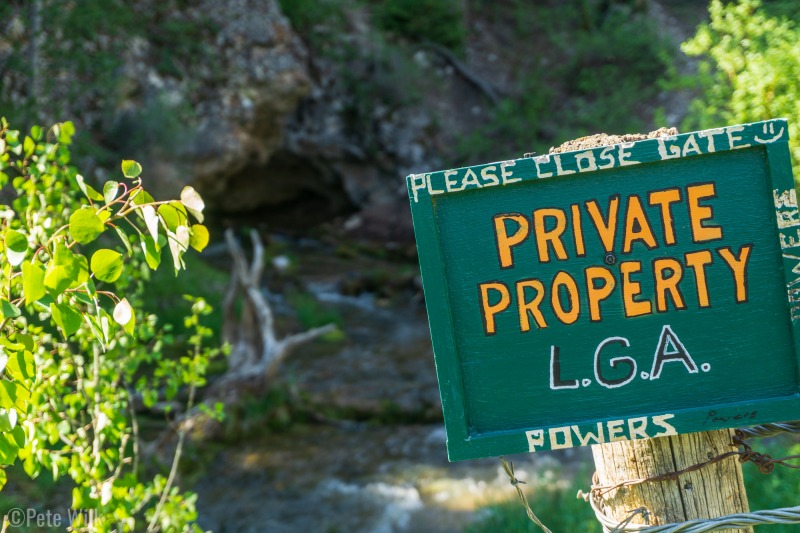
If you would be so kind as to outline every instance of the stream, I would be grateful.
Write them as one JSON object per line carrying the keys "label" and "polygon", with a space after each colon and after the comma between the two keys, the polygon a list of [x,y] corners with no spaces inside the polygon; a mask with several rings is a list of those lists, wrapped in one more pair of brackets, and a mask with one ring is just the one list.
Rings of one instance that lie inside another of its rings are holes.
{"label": "stream", "polygon": [[[319,409],[352,414],[352,419],[293,426],[288,430],[248,438],[217,453],[201,479],[191,488],[198,493],[199,526],[219,532],[354,532],[385,533],[415,531],[438,533],[457,532],[481,516],[481,507],[517,497],[497,458],[449,463],[446,456],[445,435],[425,309],[414,278],[416,271],[382,259],[342,258],[323,249],[304,249],[295,273],[320,305],[339,316],[346,340],[335,343],[317,342],[301,349],[284,364],[283,373]],[[573,477],[579,464],[589,461],[589,449],[581,448],[512,457],[518,478],[534,491],[537,485],[555,486]],[[285,300],[277,294],[271,300],[278,315],[293,312]],[[400,287],[392,295],[377,280]]]}

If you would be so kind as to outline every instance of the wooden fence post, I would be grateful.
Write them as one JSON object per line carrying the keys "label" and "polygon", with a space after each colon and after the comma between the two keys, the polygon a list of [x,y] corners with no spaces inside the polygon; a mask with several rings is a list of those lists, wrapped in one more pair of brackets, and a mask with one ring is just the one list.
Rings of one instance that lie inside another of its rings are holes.
{"label": "wooden fence post", "polygon": [[[734,456],[685,474],[677,480],[644,483],[613,490],[602,496],[604,513],[620,522],[624,521],[634,509],[643,508],[647,509],[650,526],[703,518],[713,518],[735,513],[749,512],[741,465]],[[646,478],[684,469],[738,448],[733,444],[733,430],[720,430],[681,435],[594,445],[593,452],[599,486],[612,486],[627,480]],[[640,515],[632,519],[631,524],[645,524],[644,517]],[[752,528],[724,530],[739,533],[752,533]]]}

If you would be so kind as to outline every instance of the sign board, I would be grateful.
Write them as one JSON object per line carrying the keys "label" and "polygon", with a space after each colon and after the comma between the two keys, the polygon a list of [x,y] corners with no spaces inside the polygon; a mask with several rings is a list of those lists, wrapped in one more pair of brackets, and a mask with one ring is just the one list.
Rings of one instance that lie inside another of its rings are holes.
{"label": "sign board", "polygon": [[787,121],[773,120],[597,148],[414,175],[407,179],[451,460],[456,460],[800,419],[800,383],[798,372],[800,317],[800,221],[789,159]]}

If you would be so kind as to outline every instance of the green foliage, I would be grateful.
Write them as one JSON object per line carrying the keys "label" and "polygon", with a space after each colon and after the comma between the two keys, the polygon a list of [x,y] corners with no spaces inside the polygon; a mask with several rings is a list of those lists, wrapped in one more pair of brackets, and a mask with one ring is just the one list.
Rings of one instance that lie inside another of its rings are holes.
{"label": "green foliage", "polygon": [[[709,8],[711,20],[698,28],[697,34],[682,46],[687,54],[703,57],[698,74],[684,82],[700,88],[701,96],[692,103],[685,129],[718,127],[722,124],[748,123],[772,118],[785,117],[789,119],[790,146],[796,175],[800,172],[800,86],[797,82],[800,77],[800,30],[795,19],[783,16],[772,16],[759,0],[741,0],[729,3],[713,0]],[[777,2],[775,7],[788,5],[788,2]]]}
{"label": "green foliage", "polygon": [[458,50],[462,47],[465,37],[465,28],[463,8],[461,0],[385,0],[375,6],[376,12],[376,22],[380,28],[416,42],[430,41],[451,49]]}
{"label": "green foliage", "polygon": [[287,294],[287,301],[295,312],[298,320],[304,329],[310,329],[316,327],[320,327],[332,323],[336,325],[337,329],[330,334],[323,337],[332,340],[337,340],[341,338],[342,318],[334,308],[327,307],[321,303],[311,294],[297,291],[289,291]]}
{"label": "green foliage", "polygon": [[[139,531],[190,531],[197,530],[193,495],[181,492],[174,484],[174,465],[170,475],[143,480],[138,465],[138,433],[132,398],[138,395],[149,405],[162,398],[171,402],[181,390],[188,389],[187,412],[192,408],[196,389],[204,385],[208,364],[220,351],[203,348],[213,333],[200,320],[212,311],[203,299],[190,299],[191,311],[183,325],[189,333],[187,353],[176,359],[164,357],[163,347],[171,341],[155,316],[142,313],[142,298],[150,273],[144,253],[159,258],[166,249],[172,257],[175,275],[184,265],[183,257],[195,233],[207,242],[208,231],[201,225],[203,202],[193,191],[183,191],[182,200],[156,201],[143,190],[140,165],[132,161],[123,162],[121,175],[103,185],[103,195],[87,184],[70,163],[70,149],[74,128],[71,123],[57,124],[46,132],[35,126],[27,136],[10,128],[4,118],[0,123],[0,186],[10,182],[15,194],[10,205],[0,206],[0,312],[0,350],[7,358],[0,387],[0,464],[9,465],[19,458],[26,474],[35,479],[45,470],[55,479],[69,475],[73,483],[72,508],[97,511],[98,520],[86,525],[79,516],[72,525],[74,531]],[[0,485],[5,483],[5,471],[0,468]]]}
{"label": "green foliage", "polygon": [[[507,97],[491,110],[490,120],[477,131],[458,140],[458,164],[469,164],[492,159],[521,157],[525,152],[540,151],[567,140],[599,132],[626,133],[642,131],[651,118],[646,110],[646,103],[657,95],[665,75],[672,70],[675,48],[649,18],[621,2],[605,14],[598,13],[592,2],[552,6],[536,6],[520,0],[516,2],[515,21],[518,38],[526,40],[531,48],[552,50],[546,64],[540,61],[526,66],[519,79],[517,95]],[[498,145],[503,147],[504,153],[498,153]]]}
{"label": "green foliage", "polygon": [[[568,486],[550,485],[539,483],[536,489],[527,491],[529,502],[536,516],[549,528],[554,532],[563,532],[600,533],[602,529],[591,508],[586,502],[576,497],[578,490],[587,488],[576,481],[572,481]],[[541,533],[541,529],[529,519],[520,501],[515,497],[509,501],[489,506],[482,511],[486,513],[484,517],[465,529],[465,533]],[[578,476],[580,480],[588,476]]]}
{"label": "green foliage", "polygon": [[321,34],[317,31],[321,25],[330,25],[337,26],[344,21],[342,0],[279,0],[281,10],[288,19],[293,28],[311,40],[312,44],[320,45]]}
{"label": "green foliage", "polygon": [[[555,532],[579,531],[589,532],[602,530],[589,505],[574,497],[579,489],[587,490],[589,475],[579,475],[566,489],[555,485],[541,486],[536,490],[527,492],[533,510],[546,526]],[[751,511],[768,510],[797,505],[797,496],[800,492],[800,473],[796,470],[778,466],[768,475],[761,474],[756,466],[748,463],[743,466],[744,479]],[[512,533],[521,532],[537,533],[542,531],[529,520],[518,499],[514,498],[506,502],[489,506],[484,511],[486,516],[466,529],[466,533],[489,533],[499,531]],[[800,455],[800,444],[796,437],[783,436],[761,440],[756,440],[751,443],[756,451],[767,454],[774,458]],[[771,525],[755,527],[756,533],[789,533],[797,531],[797,525]]]}
{"label": "green foliage", "polygon": [[[745,464],[743,468],[744,479],[751,511],[774,509],[785,507],[792,507],[798,505],[797,496],[800,492],[800,472],[777,465],[772,473],[767,475],[761,474],[756,466],[751,464]],[[782,436],[770,439],[760,440],[754,440],[751,444],[756,451],[769,454],[772,458],[777,458],[800,454],[800,445],[796,437]],[[760,533],[792,533],[797,531],[798,525],[772,525],[755,527],[755,532]],[[789,463],[796,464],[796,460]]]}

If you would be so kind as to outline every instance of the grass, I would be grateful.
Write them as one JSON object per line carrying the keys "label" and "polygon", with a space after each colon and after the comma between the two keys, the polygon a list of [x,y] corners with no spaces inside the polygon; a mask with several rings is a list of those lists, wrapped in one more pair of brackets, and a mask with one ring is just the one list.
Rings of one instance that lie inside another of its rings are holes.
{"label": "grass", "polygon": [[[567,487],[538,486],[535,490],[527,492],[530,505],[533,511],[542,522],[555,533],[569,533],[574,532],[589,533],[602,532],[602,528],[595,518],[589,505],[576,497],[578,490],[587,488],[589,475],[578,475]],[[465,529],[465,533],[541,533],[541,529],[529,519],[520,501],[516,497],[510,501],[489,506],[480,511],[485,517]]]}
{"label": "grass", "polygon": [[211,266],[196,254],[186,254],[184,258],[187,268],[180,272],[176,278],[168,257],[158,270],[151,274],[144,300],[144,311],[156,314],[161,324],[172,324],[178,331],[182,331],[184,318],[192,305],[183,299],[184,293],[205,298],[215,309],[203,322],[214,330],[216,338],[220,338],[223,320],[222,299],[229,281],[229,275]]}
{"label": "grass", "polygon": [[[555,533],[588,532],[602,532],[601,528],[588,504],[576,498],[577,490],[588,488],[589,476],[581,473],[567,488],[542,486],[527,493],[533,510],[543,523]],[[753,464],[747,464],[742,467],[751,510],[765,510],[800,505],[800,472],[778,466],[772,474],[764,475]],[[520,502],[516,498],[510,501],[486,507],[479,511],[482,517],[475,523],[465,529],[465,533],[541,533],[541,529],[529,520]],[[800,443],[796,437],[783,436],[751,443],[756,451],[769,454],[774,458],[800,454]],[[772,525],[755,527],[756,533],[797,533],[800,525]]]}

